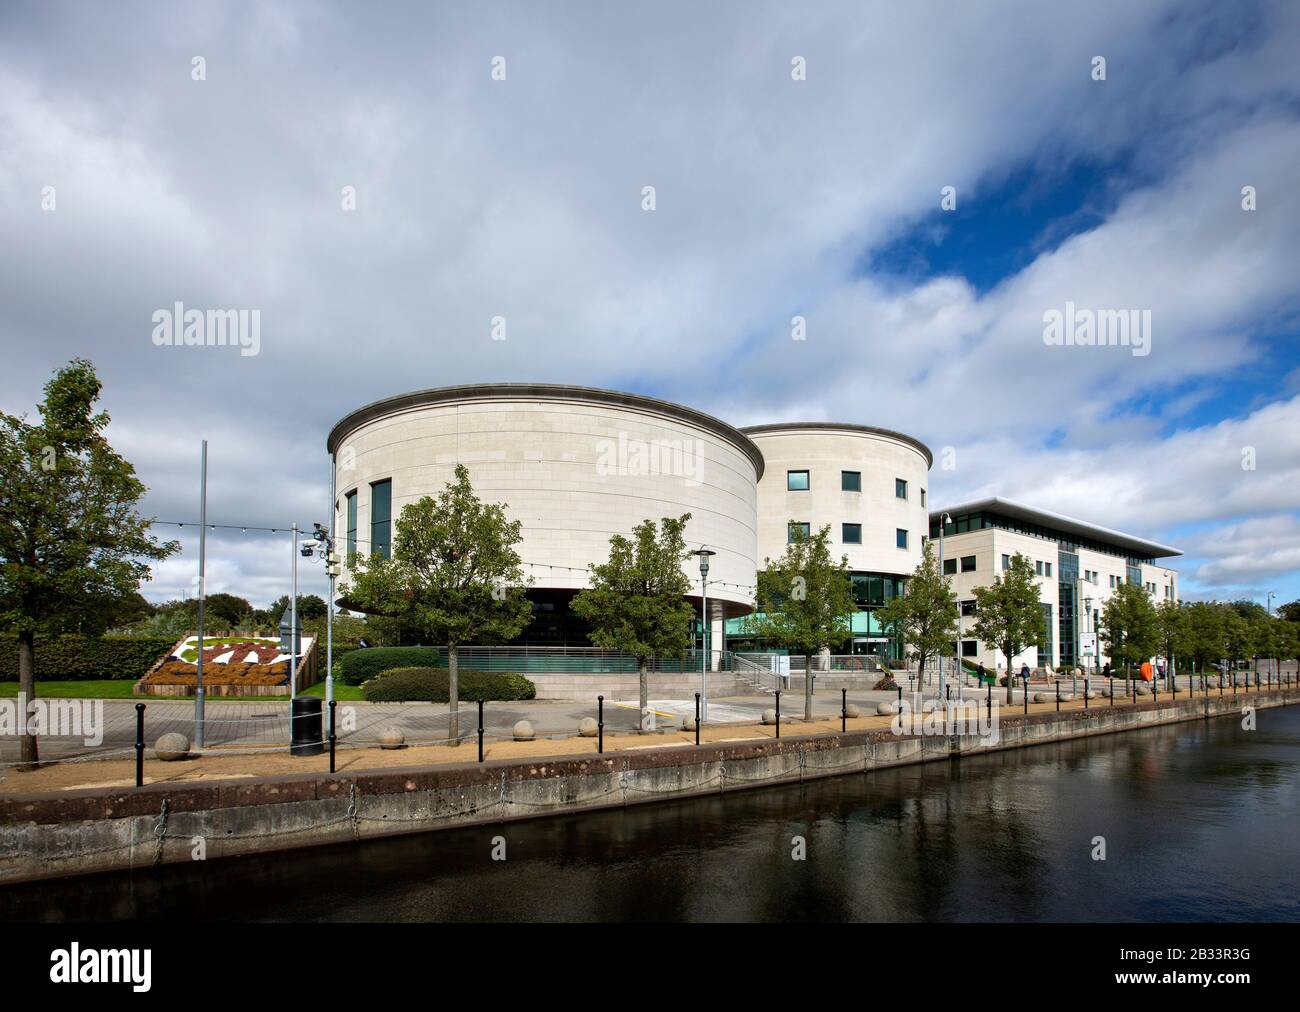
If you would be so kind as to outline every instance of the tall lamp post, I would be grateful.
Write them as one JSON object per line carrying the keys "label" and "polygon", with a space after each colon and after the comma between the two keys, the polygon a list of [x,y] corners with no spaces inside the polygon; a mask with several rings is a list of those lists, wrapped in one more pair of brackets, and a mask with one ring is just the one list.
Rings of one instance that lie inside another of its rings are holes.
{"label": "tall lamp post", "polygon": [[[945,512],[940,515],[939,534],[939,545],[938,562],[941,584],[944,579],[944,536],[945,526],[950,520],[950,514]],[[945,695],[945,675],[944,658],[940,651],[938,658],[939,674],[938,699],[943,699]],[[959,615],[958,638],[960,644],[961,635]],[[923,672],[918,672],[918,679],[923,678]],[[960,659],[956,662],[960,665]],[[922,695],[924,690],[922,685]]]}
{"label": "tall lamp post", "polygon": [[708,643],[707,582],[710,565],[709,558],[717,553],[704,546],[692,554],[699,556],[699,565],[702,583],[701,668],[701,720],[707,720],[707,674],[709,658]]}

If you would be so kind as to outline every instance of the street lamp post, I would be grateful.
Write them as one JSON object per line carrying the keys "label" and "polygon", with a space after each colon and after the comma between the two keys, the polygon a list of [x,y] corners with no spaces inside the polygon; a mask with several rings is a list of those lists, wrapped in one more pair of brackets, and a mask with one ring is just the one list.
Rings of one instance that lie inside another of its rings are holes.
{"label": "street lamp post", "polygon": [[709,558],[717,553],[703,546],[693,554],[698,556],[702,584],[701,645],[701,719],[707,720],[707,674],[709,657],[708,647],[707,581],[709,570]]}

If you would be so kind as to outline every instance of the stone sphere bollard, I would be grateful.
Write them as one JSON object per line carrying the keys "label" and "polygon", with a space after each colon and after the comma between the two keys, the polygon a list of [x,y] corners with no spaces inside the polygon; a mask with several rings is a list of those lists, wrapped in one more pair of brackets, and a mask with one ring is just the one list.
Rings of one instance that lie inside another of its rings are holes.
{"label": "stone sphere bollard", "polygon": [[164,761],[177,761],[187,757],[190,747],[190,741],[186,735],[178,732],[170,732],[162,735],[157,739],[154,749],[155,758]]}
{"label": "stone sphere bollard", "polygon": [[1152,689],[1148,684],[1140,682],[1136,684],[1136,691],[1138,695],[1152,695]]}
{"label": "stone sphere bollard", "polygon": [[1059,698],[1062,703],[1073,701],[1075,697],[1073,693],[1062,692]]}
{"label": "stone sphere bollard", "polygon": [[591,717],[583,717],[579,723],[578,732],[581,737],[596,737],[598,732],[598,725],[596,719]]}
{"label": "stone sphere bollard", "polygon": [[405,740],[403,731],[399,728],[391,726],[383,730],[378,737],[379,744],[382,749],[389,750],[403,748]]}
{"label": "stone sphere bollard", "polygon": [[891,715],[895,713],[895,704],[885,701],[878,704],[876,709],[877,715]]}
{"label": "stone sphere bollard", "polygon": [[776,716],[774,708],[770,708],[763,711],[761,721],[765,725],[774,725],[776,721]]}
{"label": "stone sphere bollard", "polygon": [[531,722],[527,720],[521,720],[516,722],[513,728],[513,738],[517,741],[528,741],[534,739],[535,733]]}
{"label": "stone sphere bollard", "polygon": [[693,732],[696,727],[696,721],[694,715],[686,715],[682,721],[682,730]]}
{"label": "stone sphere bollard", "polygon": [[1089,689],[1086,693],[1086,699],[1094,699],[1098,698],[1098,694],[1096,690]]}
{"label": "stone sphere bollard", "polygon": [[1039,691],[1032,694],[1032,702],[1037,703],[1044,703],[1049,701],[1048,693]]}
{"label": "stone sphere bollard", "polygon": [[859,708],[856,704],[848,703],[845,707],[845,713],[847,717],[853,718],[861,716]]}

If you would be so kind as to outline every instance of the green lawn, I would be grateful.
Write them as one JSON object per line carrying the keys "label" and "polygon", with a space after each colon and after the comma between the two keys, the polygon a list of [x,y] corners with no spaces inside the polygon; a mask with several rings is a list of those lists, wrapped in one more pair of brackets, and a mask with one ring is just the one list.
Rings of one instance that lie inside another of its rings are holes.
{"label": "green lawn", "polygon": [[[48,698],[93,698],[116,699],[144,698],[159,699],[171,698],[184,699],[193,697],[136,697],[132,695],[133,680],[72,680],[62,681],[37,679],[37,696]],[[335,683],[335,699],[341,701],[363,701],[360,687]],[[230,697],[208,696],[209,701],[246,701],[263,702],[288,699],[288,695],[259,697]],[[0,698],[16,698],[19,683],[15,681],[0,681]],[[303,691],[302,695],[324,697],[325,683],[321,682]]]}

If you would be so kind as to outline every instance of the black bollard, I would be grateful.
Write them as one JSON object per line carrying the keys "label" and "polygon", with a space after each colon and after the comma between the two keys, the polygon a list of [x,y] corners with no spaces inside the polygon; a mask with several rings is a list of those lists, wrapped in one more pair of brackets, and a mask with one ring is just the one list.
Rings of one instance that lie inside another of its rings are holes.
{"label": "black bollard", "polygon": [[[986,712],[990,720],[991,719],[992,701],[992,682],[988,683],[987,695]],[[1009,670],[1007,678],[1011,677]]]}
{"label": "black bollard", "polygon": [[144,720],[145,704],[137,703],[135,707],[136,711],[136,740],[135,744],[136,756],[136,787],[143,787],[143,763],[145,746],[144,735]]}
{"label": "black bollard", "polygon": [[1024,713],[1027,715],[1029,711],[1029,680],[1027,676],[1023,680],[1023,705]]}
{"label": "black bollard", "polygon": [[1109,694],[1110,704],[1113,708],[1114,704],[1114,679],[1112,676],[1109,680]]}
{"label": "black bollard", "polygon": [[902,689],[901,684],[897,686],[898,696],[898,700],[899,712],[901,712],[901,705],[903,698],[903,693]]}
{"label": "black bollard", "polygon": [[1089,709],[1089,679],[1085,677],[1084,704],[1085,709]]}
{"label": "black bollard", "polygon": [[329,739],[330,773],[336,772],[336,700],[329,700]]}
{"label": "black bollard", "polygon": [[847,706],[847,689],[842,687],[842,707],[841,711],[842,725],[842,733],[846,732]]}
{"label": "black bollard", "polygon": [[478,699],[478,721],[477,732],[478,754],[478,762],[482,763],[484,759],[484,700]]}
{"label": "black bollard", "polygon": [[1055,684],[1056,692],[1056,709],[1059,713],[1060,707],[1060,681],[1061,680],[1057,679]]}
{"label": "black bollard", "polygon": [[598,753],[603,754],[603,694],[598,697]]}
{"label": "black bollard", "polygon": [[775,695],[775,736],[778,740],[780,736],[780,690],[776,690]]}
{"label": "black bollard", "polygon": [[698,691],[695,695],[695,743],[698,747],[700,743],[700,717],[701,695]]}

